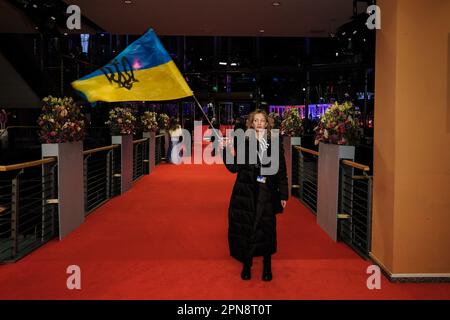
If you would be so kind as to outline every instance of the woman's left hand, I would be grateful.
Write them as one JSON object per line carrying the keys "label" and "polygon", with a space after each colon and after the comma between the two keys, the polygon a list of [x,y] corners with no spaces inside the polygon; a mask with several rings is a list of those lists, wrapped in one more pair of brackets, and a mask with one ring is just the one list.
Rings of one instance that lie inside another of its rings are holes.
{"label": "woman's left hand", "polygon": [[287,201],[285,200],[281,200],[281,205],[284,209],[286,207]]}

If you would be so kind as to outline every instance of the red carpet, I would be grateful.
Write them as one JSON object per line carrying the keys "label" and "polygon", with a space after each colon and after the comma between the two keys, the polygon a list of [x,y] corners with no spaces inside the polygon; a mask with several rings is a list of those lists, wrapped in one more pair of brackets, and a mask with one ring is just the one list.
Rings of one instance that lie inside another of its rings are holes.
{"label": "red carpet", "polygon": [[[240,279],[241,265],[228,256],[227,237],[227,207],[235,176],[228,173],[222,165],[162,165],[157,167],[155,172],[136,182],[134,188],[124,195],[113,199],[92,213],[81,227],[61,242],[54,240],[16,263],[0,266],[0,299],[278,299],[450,299],[450,284],[392,284],[383,277],[381,290],[368,290],[366,268],[370,263],[363,260],[342,243],[335,243],[316,225],[314,216],[295,198],[291,198],[285,211],[278,219],[278,252],[273,258],[274,280],[268,283],[260,281],[262,264],[260,259],[255,260],[252,280],[245,282]],[[66,286],[66,268],[73,264],[81,267],[81,290],[69,290]]]}

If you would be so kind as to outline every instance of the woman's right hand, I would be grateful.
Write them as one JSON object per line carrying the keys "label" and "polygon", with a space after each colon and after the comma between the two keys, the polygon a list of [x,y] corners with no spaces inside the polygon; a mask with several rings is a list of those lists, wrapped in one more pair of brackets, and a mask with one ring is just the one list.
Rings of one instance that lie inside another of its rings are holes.
{"label": "woman's right hand", "polygon": [[230,145],[231,141],[226,137],[222,138],[221,138],[219,142],[219,147],[222,151],[225,147],[228,147]]}

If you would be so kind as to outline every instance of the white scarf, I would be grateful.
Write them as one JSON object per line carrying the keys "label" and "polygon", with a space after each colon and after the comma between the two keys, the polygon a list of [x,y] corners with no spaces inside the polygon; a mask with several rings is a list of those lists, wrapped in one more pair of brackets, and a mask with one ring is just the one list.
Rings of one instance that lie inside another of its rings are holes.
{"label": "white scarf", "polygon": [[261,163],[262,163],[262,160],[264,152],[268,149],[269,145],[269,144],[264,137],[260,137],[262,138],[258,139],[259,147],[258,156]]}

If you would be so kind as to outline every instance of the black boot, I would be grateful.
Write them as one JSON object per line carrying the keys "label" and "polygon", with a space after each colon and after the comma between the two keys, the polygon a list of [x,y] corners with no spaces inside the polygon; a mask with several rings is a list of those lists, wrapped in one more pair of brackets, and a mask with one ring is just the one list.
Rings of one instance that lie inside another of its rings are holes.
{"label": "black boot", "polygon": [[265,281],[271,281],[273,276],[272,277],[271,264],[271,257],[269,254],[268,256],[264,256],[263,263],[263,269],[262,280]]}
{"label": "black boot", "polygon": [[243,263],[243,268],[241,274],[241,279],[244,280],[250,280],[251,278],[251,269],[252,261],[250,260],[247,261]]}

